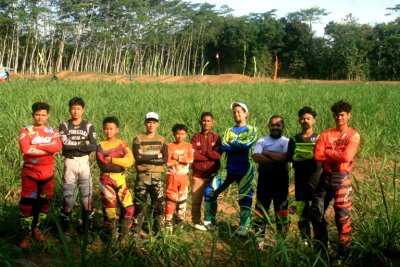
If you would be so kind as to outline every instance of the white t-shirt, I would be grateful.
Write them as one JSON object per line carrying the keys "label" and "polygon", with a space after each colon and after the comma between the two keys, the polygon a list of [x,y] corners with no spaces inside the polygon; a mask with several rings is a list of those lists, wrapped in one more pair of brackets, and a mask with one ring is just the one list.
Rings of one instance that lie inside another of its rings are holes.
{"label": "white t-shirt", "polygon": [[282,136],[278,139],[275,139],[270,136],[264,136],[258,140],[256,144],[252,154],[256,154],[261,153],[264,151],[278,152],[283,153],[287,153],[289,140],[287,137]]}

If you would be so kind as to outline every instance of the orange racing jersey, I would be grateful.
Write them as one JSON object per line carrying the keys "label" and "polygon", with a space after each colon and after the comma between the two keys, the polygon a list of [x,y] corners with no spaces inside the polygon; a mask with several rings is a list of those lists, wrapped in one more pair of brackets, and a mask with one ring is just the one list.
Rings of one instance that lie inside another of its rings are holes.
{"label": "orange racing jersey", "polygon": [[360,142],[360,136],[357,131],[349,127],[345,132],[339,131],[335,128],[323,131],[320,136],[317,142],[315,150],[315,161],[322,162],[324,170],[331,172],[350,172],[354,165],[353,160],[357,152],[358,147]]}

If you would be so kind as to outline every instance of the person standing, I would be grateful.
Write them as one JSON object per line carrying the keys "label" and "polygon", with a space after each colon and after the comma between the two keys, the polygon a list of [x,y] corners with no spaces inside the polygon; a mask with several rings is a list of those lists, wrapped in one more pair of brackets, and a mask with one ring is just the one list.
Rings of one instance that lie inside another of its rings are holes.
{"label": "person standing", "polygon": [[189,181],[189,168],[191,163],[193,163],[193,149],[191,144],[186,142],[187,134],[187,126],[183,124],[175,124],[172,129],[175,140],[173,143],[168,144],[168,160],[167,164],[168,168],[167,177],[166,200],[165,209],[165,227],[168,232],[172,232],[174,223],[173,220],[174,218],[177,225],[185,220],[186,204]]}
{"label": "person standing", "polygon": [[118,239],[123,243],[127,243],[128,232],[132,225],[132,220],[134,211],[133,200],[132,196],[126,181],[125,169],[131,167],[134,161],[132,152],[124,141],[117,139],[117,135],[119,132],[119,120],[115,117],[106,117],[103,121],[103,130],[106,140],[100,142],[97,148],[96,159],[101,172],[99,185],[103,207],[104,223],[106,238],[113,240],[118,217],[117,212],[118,205],[122,209],[119,218],[119,234]]}
{"label": "person standing", "polygon": [[289,180],[287,154],[289,139],[283,135],[285,125],[283,116],[273,115],[269,120],[268,126],[270,134],[259,139],[256,144],[253,153],[253,158],[255,162],[259,164],[258,173],[257,196],[256,211],[256,215],[260,220],[261,235],[265,234],[265,227],[267,223],[266,217],[270,206],[273,200],[277,229],[280,233],[284,234],[288,231],[290,220],[288,208],[288,198]]}
{"label": "person standing", "polygon": [[247,124],[248,108],[244,103],[236,102],[231,103],[231,109],[233,113],[233,118],[236,125],[226,130],[221,143],[221,150],[226,153],[227,159],[226,166],[227,174],[226,178],[220,187],[219,187],[212,193],[211,200],[216,200],[219,194],[221,194],[228,186],[234,182],[238,184],[239,190],[240,224],[235,233],[241,236],[246,236],[249,228],[252,212],[252,197],[254,193],[254,170],[251,159],[251,149],[257,139],[257,129],[253,126]]}
{"label": "person standing", "polygon": [[147,132],[134,138],[132,148],[135,159],[135,164],[137,175],[135,187],[135,208],[136,234],[139,238],[141,232],[144,219],[144,213],[146,212],[147,200],[148,195],[150,195],[153,220],[153,231],[156,235],[159,231],[164,214],[165,196],[165,173],[164,166],[166,165],[168,158],[168,148],[165,142],[165,138],[156,133],[159,126],[159,115],[154,112],[148,112],[145,116],[144,124]]}
{"label": "person standing", "polygon": [[334,201],[335,221],[338,233],[337,259],[339,263],[346,259],[352,239],[351,217],[352,201],[352,192],[351,177],[350,173],[354,165],[354,160],[360,141],[360,136],[357,131],[351,128],[348,123],[351,118],[352,105],[344,101],[337,101],[331,108],[335,122],[335,127],[322,132],[317,142],[315,152],[315,160],[321,163],[323,168],[319,183],[316,190],[311,209],[311,213],[314,226],[314,239],[327,248],[328,242],[328,235],[327,222],[324,217],[325,212],[333,198]]}
{"label": "person standing", "polygon": [[288,153],[288,160],[293,164],[295,179],[295,188],[296,210],[299,218],[298,225],[302,238],[306,240],[311,237],[311,231],[310,208],[313,195],[318,184],[320,175],[322,171],[321,164],[315,161],[314,156],[315,145],[319,135],[313,130],[314,123],[315,125],[317,113],[310,107],[305,106],[298,111],[298,116],[302,131],[289,140]]}
{"label": "person standing", "polygon": [[196,229],[204,231],[208,229],[215,229],[215,217],[217,209],[217,205],[216,201],[211,202],[206,199],[205,204],[205,221],[201,222],[201,206],[206,186],[213,178],[217,173],[220,167],[220,163],[221,153],[220,148],[221,140],[220,136],[212,131],[214,123],[213,113],[209,112],[202,112],[199,123],[201,127],[201,132],[194,135],[191,140],[194,151],[194,161],[192,165],[192,221]]}
{"label": "person standing", "polygon": [[29,248],[31,237],[39,241],[45,241],[45,236],[40,229],[45,221],[50,207],[49,201],[53,198],[54,176],[54,154],[61,151],[62,145],[58,131],[47,125],[46,123],[49,116],[50,107],[47,103],[41,102],[37,102],[32,105],[32,116],[34,121],[33,125],[28,125],[21,129],[19,140],[20,149],[23,154],[24,165],[23,165],[21,178],[22,182],[21,196],[19,206],[21,216],[20,221],[23,232],[23,236],[18,246],[23,249]]}
{"label": "person standing", "polygon": [[64,201],[61,213],[61,225],[65,233],[68,234],[70,230],[72,210],[75,204],[75,193],[76,187],[79,187],[82,209],[82,226],[80,229],[82,233],[90,225],[93,218],[92,207],[92,179],[90,171],[89,158],[89,154],[95,151],[97,146],[96,137],[94,126],[82,118],[85,108],[85,103],[82,98],[74,97],[69,102],[69,112],[72,118],[65,121],[58,127],[63,145],[62,154],[64,158],[63,193]]}

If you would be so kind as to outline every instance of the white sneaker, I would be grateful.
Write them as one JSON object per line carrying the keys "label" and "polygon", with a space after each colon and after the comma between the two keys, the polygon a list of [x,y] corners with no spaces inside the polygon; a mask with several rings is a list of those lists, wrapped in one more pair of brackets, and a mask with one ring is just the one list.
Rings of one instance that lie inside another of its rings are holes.
{"label": "white sneaker", "polygon": [[213,222],[207,221],[202,222],[204,223],[195,224],[195,229],[202,231],[206,231],[208,230],[212,231],[216,230],[217,226],[212,223]]}
{"label": "white sneaker", "polygon": [[199,224],[195,224],[195,229],[202,231],[207,231],[207,229],[205,225],[200,223]]}
{"label": "white sneaker", "polygon": [[203,223],[207,230],[214,231],[217,229],[217,226],[210,221],[204,221],[204,223]]}
{"label": "white sneaker", "polygon": [[247,227],[246,227],[242,225],[241,225],[237,228],[236,233],[237,235],[242,236],[247,236],[248,232],[248,231]]}

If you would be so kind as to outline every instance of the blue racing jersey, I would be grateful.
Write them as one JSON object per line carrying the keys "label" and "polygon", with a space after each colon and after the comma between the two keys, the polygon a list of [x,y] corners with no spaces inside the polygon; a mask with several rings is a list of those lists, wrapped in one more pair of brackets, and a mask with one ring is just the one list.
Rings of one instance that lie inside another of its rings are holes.
{"label": "blue racing jersey", "polygon": [[239,175],[243,175],[247,172],[250,167],[252,158],[251,157],[251,149],[253,145],[257,140],[257,129],[253,126],[249,125],[245,125],[241,128],[235,126],[227,129],[224,135],[221,143],[221,147],[222,151],[226,152],[227,158],[226,168],[228,173]]}

